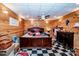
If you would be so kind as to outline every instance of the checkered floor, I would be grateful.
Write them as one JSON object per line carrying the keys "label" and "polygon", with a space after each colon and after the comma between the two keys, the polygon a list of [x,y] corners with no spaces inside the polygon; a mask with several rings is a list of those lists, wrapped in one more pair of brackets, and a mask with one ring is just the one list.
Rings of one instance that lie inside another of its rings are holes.
{"label": "checkered floor", "polygon": [[[64,49],[62,45],[57,43],[58,42],[55,42],[52,47],[52,49],[46,48],[33,48],[21,49],[22,52],[28,52],[30,56],[75,56],[75,54],[69,50],[65,49]],[[18,56],[18,55],[17,54],[17,56]]]}

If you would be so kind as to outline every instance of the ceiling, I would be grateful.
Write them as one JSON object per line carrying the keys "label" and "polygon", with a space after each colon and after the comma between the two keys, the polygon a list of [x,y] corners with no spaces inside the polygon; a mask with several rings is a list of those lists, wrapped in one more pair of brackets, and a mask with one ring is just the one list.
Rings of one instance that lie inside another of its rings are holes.
{"label": "ceiling", "polygon": [[21,15],[26,18],[28,17],[33,18],[38,18],[38,16],[46,15],[50,15],[50,18],[57,17],[65,15],[69,13],[76,8],[79,7],[79,5],[74,3],[4,3],[5,7],[6,6],[16,13],[16,14]]}

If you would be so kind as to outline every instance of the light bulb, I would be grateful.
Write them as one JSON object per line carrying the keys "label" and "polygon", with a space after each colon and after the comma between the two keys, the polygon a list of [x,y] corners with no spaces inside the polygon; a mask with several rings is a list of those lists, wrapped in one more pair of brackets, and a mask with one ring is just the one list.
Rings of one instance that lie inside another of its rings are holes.
{"label": "light bulb", "polygon": [[8,11],[4,10],[3,13],[8,14]]}

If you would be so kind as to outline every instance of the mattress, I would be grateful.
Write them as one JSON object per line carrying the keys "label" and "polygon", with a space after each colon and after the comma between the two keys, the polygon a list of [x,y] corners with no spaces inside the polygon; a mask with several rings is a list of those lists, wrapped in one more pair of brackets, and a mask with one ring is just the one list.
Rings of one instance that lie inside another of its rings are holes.
{"label": "mattress", "polygon": [[41,38],[46,37],[50,37],[46,35],[38,36],[31,36],[27,34],[26,34],[21,37],[26,37],[31,38],[29,37],[36,38],[40,38],[43,37]]}

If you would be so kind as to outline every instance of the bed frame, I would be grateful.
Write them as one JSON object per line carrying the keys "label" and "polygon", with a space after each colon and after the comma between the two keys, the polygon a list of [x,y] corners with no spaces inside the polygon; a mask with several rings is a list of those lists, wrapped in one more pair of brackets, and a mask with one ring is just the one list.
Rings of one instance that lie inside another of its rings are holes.
{"label": "bed frame", "polygon": [[[37,37],[20,37],[20,46],[21,48],[32,47],[41,47],[45,48],[43,47],[47,48],[51,48],[52,46],[52,37],[46,36],[48,37],[42,37],[44,36],[40,37],[39,36]],[[37,31],[41,33],[45,32],[44,31],[44,28],[36,27],[31,27],[33,28],[28,28],[28,31],[33,32],[33,33]]]}
{"label": "bed frame", "polygon": [[46,48],[51,48],[52,46],[52,37],[39,37],[41,38],[35,37],[20,37],[20,47],[22,48],[35,47],[33,48],[37,47]]}

